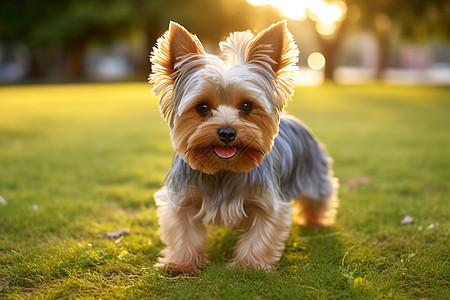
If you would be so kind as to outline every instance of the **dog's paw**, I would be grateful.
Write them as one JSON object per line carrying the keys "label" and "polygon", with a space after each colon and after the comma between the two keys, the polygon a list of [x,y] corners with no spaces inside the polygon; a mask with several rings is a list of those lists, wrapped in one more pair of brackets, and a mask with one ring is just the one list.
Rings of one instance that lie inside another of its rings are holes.
{"label": "dog's paw", "polygon": [[164,260],[160,259],[160,262],[154,265],[155,268],[163,269],[168,272],[171,276],[177,276],[183,274],[187,274],[191,276],[199,276],[202,266],[198,266],[194,264],[179,263],[163,261]]}
{"label": "dog's paw", "polygon": [[247,261],[249,262],[242,262],[234,259],[229,262],[226,264],[227,269],[240,269],[248,271],[257,270],[263,270],[267,272],[271,272],[273,267],[272,265],[263,263],[261,262],[253,262]]}

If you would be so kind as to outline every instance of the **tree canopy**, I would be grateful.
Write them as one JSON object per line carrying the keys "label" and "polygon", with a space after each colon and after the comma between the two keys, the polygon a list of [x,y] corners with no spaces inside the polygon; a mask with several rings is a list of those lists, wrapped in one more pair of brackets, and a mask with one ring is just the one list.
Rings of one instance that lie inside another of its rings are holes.
{"label": "tree canopy", "polygon": [[[81,77],[81,66],[82,52],[91,41],[107,42],[117,37],[127,37],[137,30],[142,32],[147,40],[147,49],[149,53],[157,37],[166,30],[169,20],[180,22],[206,42],[220,40],[230,31],[254,28],[255,24],[266,22],[257,26],[267,26],[269,22],[282,18],[281,13],[272,8],[251,6],[246,0],[88,0],[61,0],[54,2],[27,0],[18,1],[6,0],[0,2],[0,40],[3,44],[7,43],[12,44],[16,43],[28,46],[32,51],[37,48],[59,46],[66,53],[68,77]],[[347,13],[340,21],[342,25],[346,25],[351,17],[359,14],[357,25],[379,31],[389,25],[396,26],[406,40],[423,41],[432,38],[448,39],[450,35],[450,1],[446,0],[346,0]],[[330,43],[330,39],[321,39],[325,54],[329,52],[331,62],[339,47]],[[348,26],[340,26],[337,35],[340,41]]]}

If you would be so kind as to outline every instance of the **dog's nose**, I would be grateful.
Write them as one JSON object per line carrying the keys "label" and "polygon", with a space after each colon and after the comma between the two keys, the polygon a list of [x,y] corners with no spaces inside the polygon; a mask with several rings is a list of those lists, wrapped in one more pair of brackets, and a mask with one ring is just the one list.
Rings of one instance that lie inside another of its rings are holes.
{"label": "dog's nose", "polygon": [[228,127],[226,128],[222,128],[218,130],[218,135],[221,141],[227,144],[230,143],[235,140],[236,136],[236,132],[235,129]]}

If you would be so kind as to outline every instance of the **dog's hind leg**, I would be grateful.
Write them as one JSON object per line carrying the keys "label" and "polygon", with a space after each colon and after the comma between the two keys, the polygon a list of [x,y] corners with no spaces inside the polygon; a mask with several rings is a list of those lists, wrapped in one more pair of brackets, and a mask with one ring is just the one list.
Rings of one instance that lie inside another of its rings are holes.
{"label": "dog's hind leg", "polygon": [[337,182],[336,178],[330,178],[328,185],[332,186],[332,191],[327,195],[320,198],[316,198],[303,194],[293,199],[292,203],[293,205],[293,219],[301,225],[309,227],[323,227],[332,226],[335,222],[337,212],[338,202],[336,192]]}
{"label": "dog's hind leg", "polygon": [[314,161],[310,164],[308,172],[301,172],[300,177],[302,183],[302,187],[300,195],[294,198],[292,202],[293,206],[293,219],[301,225],[309,227],[321,227],[332,226],[335,222],[337,212],[337,208],[339,204],[337,196],[338,180],[333,175],[330,165],[330,159],[326,157],[326,153],[322,152],[321,159]]}
{"label": "dog's hind leg", "polygon": [[290,183],[293,208],[294,212],[293,219],[302,225],[310,227],[325,226],[330,226],[334,224],[336,217],[338,202],[337,196],[338,180],[333,176],[332,165],[332,161],[324,147],[314,136],[308,128],[301,122],[290,117],[285,119],[288,126],[284,125],[284,129],[286,140],[296,141],[290,144],[294,158],[292,165],[292,172],[294,176],[288,178]]}

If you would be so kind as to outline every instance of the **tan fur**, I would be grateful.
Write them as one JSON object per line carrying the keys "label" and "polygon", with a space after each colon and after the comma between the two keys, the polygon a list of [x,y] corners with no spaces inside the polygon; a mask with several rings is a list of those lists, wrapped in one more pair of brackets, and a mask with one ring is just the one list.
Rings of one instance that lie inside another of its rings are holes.
{"label": "tan fur", "polygon": [[[247,61],[251,61],[261,54],[266,54],[274,61],[270,65],[273,71],[276,75],[276,84],[281,96],[277,102],[277,109],[281,112],[294,92],[294,79],[292,76],[292,66],[296,64],[298,60],[298,51],[293,38],[287,28],[287,23],[284,21],[272,25],[268,28],[257,35],[249,44],[248,56]],[[269,48],[270,52],[267,52],[267,48]]]}
{"label": "tan fur", "polygon": [[[290,205],[286,203],[276,211],[267,206],[261,205],[264,201],[268,203],[274,203],[272,199],[261,200],[249,195],[243,195],[243,200],[227,204],[226,208],[228,212],[224,213],[223,207],[217,207],[213,219],[208,221],[213,224],[235,226],[241,228],[243,233],[239,238],[233,258],[229,263],[228,268],[240,266],[252,269],[269,269],[278,262],[284,249],[284,242],[288,236],[291,223],[291,210]],[[206,242],[206,227],[200,220],[205,220],[206,214],[210,214],[211,207],[201,198],[200,194],[194,191],[188,195],[198,198],[192,199],[186,199],[183,206],[175,209],[168,206],[162,206],[158,208],[159,222],[160,228],[159,233],[163,242],[169,246],[162,251],[158,266],[163,267],[173,275],[184,273],[198,275],[199,271],[207,262],[205,246]],[[234,224],[228,221],[235,219]]]}
{"label": "tan fur", "polygon": [[186,55],[194,53],[205,55],[205,52],[202,45],[196,36],[189,33],[186,29],[174,22],[170,22],[169,29],[162,37],[158,39],[157,44],[151,56],[152,68],[152,73],[149,78],[154,85],[154,93],[158,94],[163,91],[164,95],[160,101],[160,110],[162,115],[166,121],[169,120],[173,112],[173,106],[172,102],[174,81],[176,77],[176,72],[175,63]]}
{"label": "tan fur", "polygon": [[[197,37],[176,23],[171,22],[168,31],[158,40],[151,57],[153,72],[150,79],[154,86],[153,93],[162,95],[159,105],[161,114],[169,124],[173,148],[192,169],[211,175],[224,170],[234,172],[249,172],[262,163],[266,155],[270,153],[279,130],[280,114],[295,90],[293,77],[298,50],[284,20],[275,24],[255,36],[250,31],[233,33],[221,47],[225,60],[208,57]],[[156,199],[177,199],[173,202],[166,200],[158,203],[159,231],[162,240],[167,246],[161,253],[158,265],[174,275],[182,273],[198,275],[201,268],[207,263],[206,242],[206,225],[210,223],[238,228],[241,232],[235,250],[233,259],[229,262],[228,267],[242,266],[250,269],[269,269],[280,260],[291,225],[291,204],[281,198],[277,191],[269,192],[258,186],[252,190],[246,185],[231,198],[212,203],[201,187],[194,187],[182,182],[182,193],[172,192],[163,187]],[[294,219],[307,226],[326,226],[334,224],[336,213],[337,201],[334,194],[332,200],[322,199],[311,200],[302,196],[293,201],[296,211]],[[235,155],[226,159],[218,157],[213,150],[215,146],[237,148]],[[225,142],[220,140],[218,130],[231,127],[237,133],[234,140]],[[207,114],[199,113],[196,107],[200,104],[205,104],[211,109]],[[254,105],[249,114],[242,110],[242,105],[249,101]],[[235,80],[229,80],[230,71],[229,64],[235,64]],[[175,88],[181,81],[182,87],[194,89],[191,94],[183,88]],[[194,84],[199,77],[203,80],[199,86]],[[281,183],[274,182],[275,187]]]}
{"label": "tan fur", "polygon": [[307,197],[300,197],[292,201],[293,207],[293,220],[302,225],[308,227],[326,227],[334,225],[336,217],[338,204],[337,198],[334,195],[333,198],[326,202],[320,202],[306,198]]}
{"label": "tan fur", "polygon": [[268,270],[280,260],[283,251],[285,247],[285,241],[288,237],[291,224],[291,220],[290,216],[291,210],[290,206],[286,205],[276,212],[264,210],[257,206],[250,205],[247,209],[249,217],[244,223],[242,227],[244,232],[239,238],[234,255],[234,258],[228,263],[227,267],[232,267],[241,266],[253,269],[264,269]]}
{"label": "tan fur", "polygon": [[[251,170],[262,162],[264,155],[270,152],[274,138],[278,131],[278,122],[260,108],[256,106],[252,114],[248,116],[242,115],[237,108],[240,106],[242,101],[236,102],[236,109],[232,111],[218,108],[214,110],[212,116],[208,117],[201,116],[195,111],[196,102],[192,108],[176,118],[172,132],[173,147],[190,165],[193,169],[197,169],[209,174],[213,174],[223,169],[242,172],[247,172]],[[238,152],[236,156],[227,160],[220,159],[213,152],[211,145],[220,145],[221,143],[216,134],[219,129],[226,126],[230,126],[236,129],[238,137],[233,144],[238,147]]]}
{"label": "tan fur", "polygon": [[160,226],[159,233],[162,240],[168,247],[161,252],[161,257],[159,260],[160,265],[156,265],[163,267],[173,275],[177,275],[183,273],[194,275],[198,275],[200,269],[207,263],[205,246],[206,242],[206,229],[199,220],[194,220],[194,207],[186,207],[175,209],[170,208],[167,206],[158,207],[159,223]]}

